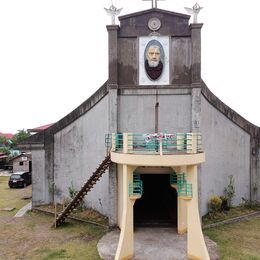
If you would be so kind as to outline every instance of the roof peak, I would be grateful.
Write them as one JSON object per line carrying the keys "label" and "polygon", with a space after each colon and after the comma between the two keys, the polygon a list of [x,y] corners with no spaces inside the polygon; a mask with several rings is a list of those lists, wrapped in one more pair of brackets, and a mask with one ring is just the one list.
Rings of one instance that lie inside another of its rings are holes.
{"label": "roof peak", "polygon": [[129,18],[139,16],[145,14],[151,13],[154,12],[166,14],[181,17],[187,19],[191,18],[190,17],[190,15],[179,13],[162,9],[156,8],[151,8],[149,9],[140,11],[128,14],[121,16],[118,17],[119,21]]}

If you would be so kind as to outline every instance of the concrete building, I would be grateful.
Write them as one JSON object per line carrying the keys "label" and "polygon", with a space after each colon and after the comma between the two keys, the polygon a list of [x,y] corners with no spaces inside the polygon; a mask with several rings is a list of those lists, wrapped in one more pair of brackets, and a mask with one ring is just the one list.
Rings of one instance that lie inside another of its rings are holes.
{"label": "concrete building", "polygon": [[[191,223],[181,223],[185,218],[180,208],[183,203],[170,184],[170,176],[185,172],[187,180],[193,185],[193,196],[190,200],[190,207],[196,212],[197,222],[199,226],[199,210],[201,215],[207,214],[207,203],[212,195],[223,195],[224,189],[228,184],[230,175],[234,176],[235,196],[232,204],[238,205],[243,197],[249,200],[260,200],[260,171],[259,160],[260,130],[226,105],[211,92],[201,78],[201,31],[203,24],[189,24],[190,16],[154,8],[148,10],[119,17],[120,25],[107,25],[109,45],[109,80],[80,106],[49,128],[31,137],[29,143],[23,145],[23,149],[32,150],[33,166],[33,206],[47,204],[69,196],[68,189],[72,183],[79,190],[92,174],[108,152],[104,140],[107,133],[112,134],[108,142],[112,145],[111,159],[114,163],[86,197],[85,204],[109,217],[109,224],[121,227],[121,232],[133,232],[128,230],[122,231],[128,222],[132,229],[133,223],[172,222],[182,234]],[[134,175],[138,175],[143,184],[144,194],[135,203],[131,202],[127,194],[127,186],[133,182]],[[156,71],[149,68],[146,62],[150,55],[156,55],[156,51],[162,66]],[[117,254],[118,259],[131,255],[132,251],[124,252],[118,249]],[[188,253],[204,259],[200,254],[189,248]],[[147,151],[137,149],[139,138]],[[148,148],[151,136],[155,136],[151,152]],[[120,238],[121,246],[126,242],[123,234]],[[56,193],[51,193],[54,184]],[[200,135],[202,139],[202,149],[200,145]],[[145,156],[151,156],[147,161]]]}

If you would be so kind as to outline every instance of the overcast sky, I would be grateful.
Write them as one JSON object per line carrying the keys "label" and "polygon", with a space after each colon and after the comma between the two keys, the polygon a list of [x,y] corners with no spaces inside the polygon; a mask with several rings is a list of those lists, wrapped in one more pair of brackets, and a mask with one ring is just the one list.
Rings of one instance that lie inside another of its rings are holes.
{"label": "overcast sky", "polygon": [[[107,80],[107,36],[106,25],[110,24],[110,20],[103,8],[111,6],[111,1],[63,0],[0,0],[0,100],[1,104],[0,121],[0,132],[9,132],[14,133],[21,129],[33,128],[42,125],[56,122],[70,112],[84,101]],[[248,120],[260,127],[259,103],[260,47],[259,26],[259,0],[202,0],[198,3],[204,7],[199,16],[199,22],[205,23],[202,29],[202,78],[211,90],[215,94],[224,102]],[[138,0],[113,0],[114,5],[119,8],[123,6],[122,15],[151,8],[151,3]],[[184,6],[192,7],[196,1],[186,0],[168,0],[158,2],[158,8],[182,13],[186,13]]]}

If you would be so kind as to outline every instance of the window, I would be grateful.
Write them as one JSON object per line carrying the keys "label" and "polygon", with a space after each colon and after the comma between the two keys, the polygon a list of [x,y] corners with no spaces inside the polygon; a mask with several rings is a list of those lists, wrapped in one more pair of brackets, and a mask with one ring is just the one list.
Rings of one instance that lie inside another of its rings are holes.
{"label": "window", "polygon": [[23,166],[23,162],[19,162],[19,165],[22,166]]}

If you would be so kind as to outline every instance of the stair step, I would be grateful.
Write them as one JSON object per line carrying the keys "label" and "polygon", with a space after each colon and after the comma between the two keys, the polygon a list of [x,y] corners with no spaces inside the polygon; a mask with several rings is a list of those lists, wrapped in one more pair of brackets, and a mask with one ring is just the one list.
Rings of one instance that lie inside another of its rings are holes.
{"label": "stair step", "polygon": [[55,223],[53,225],[54,227],[56,223],[56,227],[57,226],[61,225],[72,211],[78,206],[79,202],[83,200],[85,195],[90,191],[106,170],[112,163],[111,158],[110,160],[110,155],[108,155],[96,170],[96,171],[92,173],[92,175],[89,179],[84,185],[79,192],[74,198],[72,201],[62,212],[56,219]]}

